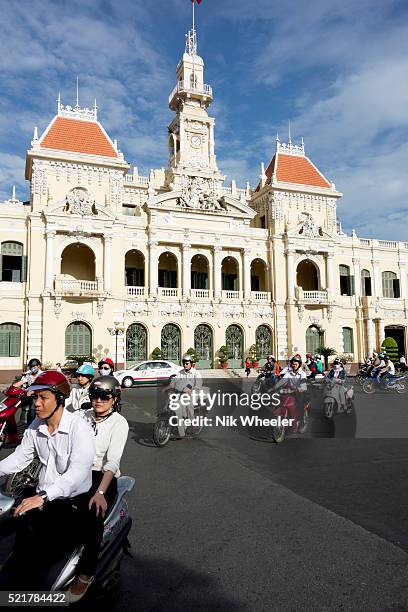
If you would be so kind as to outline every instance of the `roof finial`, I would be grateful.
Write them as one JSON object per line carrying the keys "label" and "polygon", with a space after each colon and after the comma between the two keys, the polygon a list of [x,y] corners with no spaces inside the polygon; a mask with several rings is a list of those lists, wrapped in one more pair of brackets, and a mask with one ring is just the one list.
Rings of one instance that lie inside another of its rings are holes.
{"label": "roof finial", "polygon": [[57,101],[57,112],[59,115],[61,108],[61,95],[59,90]]}
{"label": "roof finial", "polygon": [[35,125],[34,130],[33,140],[36,141],[38,140],[38,127],[36,126]]}
{"label": "roof finial", "polygon": [[13,185],[12,194],[12,200],[15,201],[16,201],[16,189],[15,185]]}
{"label": "roof finial", "polygon": [[197,37],[195,27],[195,0],[194,0],[192,4],[192,28],[186,35],[186,47],[185,52],[194,57],[197,53]]}
{"label": "roof finial", "polygon": [[76,80],[76,108],[79,108],[79,79],[77,75]]}
{"label": "roof finial", "polygon": [[288,143],[291,144],[292,144],[291,137],[291,123],[289,119],[288,132]]}

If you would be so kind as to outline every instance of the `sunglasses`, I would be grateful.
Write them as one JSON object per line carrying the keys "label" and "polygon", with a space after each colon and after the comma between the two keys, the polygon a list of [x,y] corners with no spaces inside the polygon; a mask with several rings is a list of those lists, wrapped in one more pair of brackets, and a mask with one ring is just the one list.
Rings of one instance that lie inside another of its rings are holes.
{"label": "sunglasses", "polygon": [[105,370],[109,370],[112,368],[109,366],[101,366],[101,368],[99,369]]}
{"label": "sunglasses", "polygon": [[89,396],[91,400],[98,399],[104,402],[106,402],[112,399],[114,399],[113,398],[112,394],[103,390],[99,391],[100,390],[96,391],[91,391],[93,392],[89,394]]}

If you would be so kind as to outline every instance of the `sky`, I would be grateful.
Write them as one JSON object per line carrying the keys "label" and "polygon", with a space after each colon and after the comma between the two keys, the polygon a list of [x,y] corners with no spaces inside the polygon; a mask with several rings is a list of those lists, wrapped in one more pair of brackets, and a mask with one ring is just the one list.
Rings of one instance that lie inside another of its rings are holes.
{"label": "sky", "polygon": [[[285,0],[204,0],[196,10],[198,52],[205,60],[205,81],[214,88],[214,101],[208,113],[216,118],[216,150],[219,169],[240,186],[257,184],[262,160],[267,165],[274,153],[277,130],[282,141],[287,141],[289,120],[293,143],[304,137],[306,153],[343,195],[337,211],[346,232],[354,228],[360,237],[407,241],[408,97],[408,2],[401,0]],[[112,139],[116,138],[126,160],[146,176],[151,168],[167,166],[167,127],[173,115],[168,108],[168,97],[175,84],[175,68],[184,50],[184,35],[191,26],[191,0],[15,0],[0,0],[2,26],[0,45],[0,201],[10,197],[13,183],[21,200],[29,199],[24,174],[25,156],[37,125],[41,134],[55,114],[59,90],[64,104],[75,104],[78,75],[81,106],[92,106],[95,95],[98,103],[98,117]]]}

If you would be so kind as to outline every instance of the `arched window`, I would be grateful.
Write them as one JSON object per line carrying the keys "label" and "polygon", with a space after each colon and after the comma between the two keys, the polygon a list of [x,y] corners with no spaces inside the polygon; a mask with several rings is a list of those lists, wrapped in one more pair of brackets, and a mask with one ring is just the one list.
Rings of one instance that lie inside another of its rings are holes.
{"label": "arched window", "polygon": [[400,298],[400,284],[398,279],[396,273],[390,271],[386,271],[382,273],[382,280],[383,298]]}
{"label": "arched window", "polygon": [[24,282],[26,279],[27,257],[23,255],[23,245],[20,243],[11,241],[1,243],[0,264],[0,280],[7,282]]}
{"label": "arched window", "polygon": [[354,277],[350,274],[350,270],[349,266],[345,265],[339,265],[340,281],[340,294],[343,295],[350,296],[354,295]]}
{"label": "arched window", "polygon": [[348,353],[350,354],[354,353],[353,338],[353,331],[351,328],[347,327],[343,327],[342,329],[343,335],[343,349],[344,353]]}
{"label": "arched window", "polygon": [[12,323],[4,323],[0,325],[0,357],[19,357],[21,352],[21,329],[20,325]]}
{"label": "arched window", "polygon": [[128,368],[139,361],[143,361],[147,359],[147,333],[146,329],[142,324],[134,323],[127,328],[126,335],[126,363]]}
{"label": "arched window", "polygon": [[180,361],[180,354],[181,336],[180,329],[176,325],[172,324],[167,324],[162,328],[161,335],[161,347],[163,358],[171,361],[178,364]]}
{"label": "arched window", "polygon": [[371,279],[370,273],[368,270],[364,269],[361,272],[361,285],[362,295],[365,296],[372,296]]}
{"label": "arched window", "polygon": [[323,333],[315,326],[310,326],[306,332],[306,352],[313,354],[315,354],[319,351],[317,350],[324,345],[324,340]]}
{"label": "arched window", "polygon": [[213,363],[212,359],[213,351],[213,333],[211,329],[208,325],[202,324],[197,326],[194,332],[194,347],[197,354],[198,362],[196,367],[201,368],[211,368]]}
{"label": "arched window", "polygon": [[66,328],[65,337],[65,355],[89,355],[91,352],[91,331],[88,325],[82,322],[77,321],[72,323]]}

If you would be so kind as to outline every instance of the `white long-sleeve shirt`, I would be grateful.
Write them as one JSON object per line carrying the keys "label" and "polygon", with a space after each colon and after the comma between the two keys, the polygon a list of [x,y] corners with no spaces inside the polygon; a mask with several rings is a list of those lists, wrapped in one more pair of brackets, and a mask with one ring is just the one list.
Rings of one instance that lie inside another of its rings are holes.
{"label": "white long-sleeve shirt", "polygon": [[105,420],[96,423],[94,420],[94,411],[91,409],[85,412],[84,417],[89,423],[93,423],[96,430],[95,440],[96,442],[96,449],[92,469],[96,471],[112,471],[117,478],[120,476],[120,463],[124,448],[128,437],[129,427],[127,420],[119,413],[115,412]]}
{"label": "white long-sleeve shirt", "polygon": [[45,420],[36,418],[25,432],[21,443],[13,453],[0,462],[0,476],[7,475],[20,471],[29,465],[34,458],[38,457],[42,465],[36,492],[45,491],[50,501],[59,498],[71,498],[88,491],[92,484],[92,477],[91,473],[95,452],[95,438],[93,430],[88,423],[64,409],[57,430],[50,434]]}
{"label": "white long-sleeve shirt", "polygon": [[[82,409],[83,404],[90,404],[89,391],[89,385],[85,388],[83,388],[78,385],[72,388],[69,396],[65,402],[65,408],[71,412],[84,411],[83,407]],[[88,407],[84,409],[89,409],[89,405]]]}
{"label": "white long-sleeve shirt", "polygon": [[202,377],[200,372],[195,369],[197,368],[192,368],[187,372],[183,367],[176,376],[172,378],[170,384],[170,388],[178,392],[182,392],[187,385],[191,385],[192,389],[201,389],[202,385]]}

